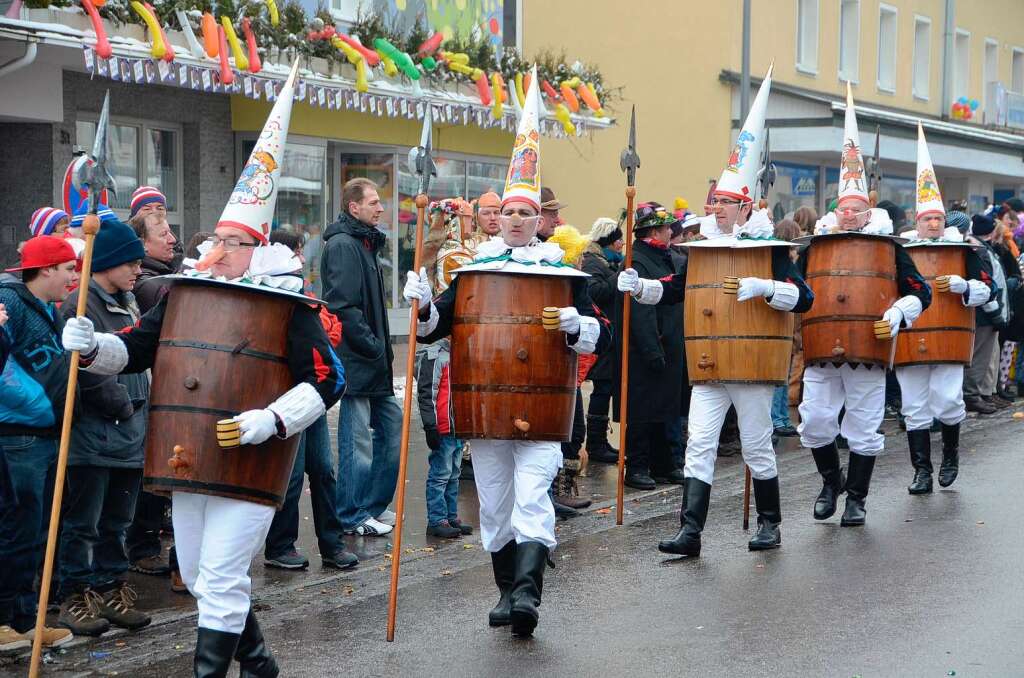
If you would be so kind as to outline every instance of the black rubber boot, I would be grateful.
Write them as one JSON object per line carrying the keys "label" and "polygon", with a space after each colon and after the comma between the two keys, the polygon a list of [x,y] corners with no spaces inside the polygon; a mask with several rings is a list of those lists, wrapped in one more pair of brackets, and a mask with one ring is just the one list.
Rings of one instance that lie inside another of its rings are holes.
{"label": "black rubber boot", "polygon": [[513,635],[521,637],[531,636],[539,620],[538,608],[541,604],[544,570],[547,564],[549,548],[537,542],[523,542],[517,546],[515,557],[516,561],[516,574],[510,600],[510,621]]}
{"label": "black rubber boot", "polygon": [[266,644],[264,638],[253,611],[250,609],[247,617],[245,626],[240,637],[234,657],[240,664],[239,678],[276,678],[279,674],[279,669],[275,659]]}
{"label": "black rubber boot", "polygon": [[710,498],[711,485],[691,477],[687,477],[683,485],[684,489],[680,516],[681,528],[673,539],[659,541],[658,550],[664,553],[693,557],[699,556],[701,549],[701,535],[706,522]]}
{"label": "black rubber boot", "polygon": [[930,430],[926,429],[907,431],[908,444],[910,457],[915,473],[913,481],[908,487],[908,492],[913,495],[931,493],[933,488],[932,477],[933,469],[931,459]]}
{"label": "black rubber boot", "polygon": [[851,452],[846,487],[847,498],[845,510],[841,519],[841,526],[857,526],[864,525],[866,517],[865,500],[869,490],[870,482],[876,457],[862,455]]}
{"label": "black rubber boot", "polygon": [[229,669],[240,638],[239,634],[230,633],[199,627],[194,659],[194,678],[224,678]]}
{"label": "black rubber boot", "polygon": [[814,506],[813,515],[816,520],[824,520],[834,515],[839,495],[844,491],[845,481],[839,462],[838,450],[835,441],[831,445],[812,449],[812,454],[818,470],[823,479],[823,487],[817,498]]}
{"label": "black rubber boot", "polygon": [[510,597],[515,580],[516,570],[516,561],[517,543],[513,540],[496,552],[491,554],[495,582],[498,588],[500,596],[498,603],[489,613],[488,622],[491,627],[508,626],[511,622],[510,618],[511,610]]}
{"label": "black rubber boot", "polygon": [[956,480],[958,473],[960,424],[950,425],[942,424],[943,457],[938,476],[938,481],[941,487],[948,487]]}
{"label": "black rubber boot", "polygon": [[586,442],[585,446],[588,452],[590,461],[605,463],[618,463],[618,450],[611,446],[608,440],[608,428],[609,418],[605,416],[586,416]]}
{"label": "black rubber boot", "polygon": [[780,529],[781,517],[779,481],[777,476],[771,479],[763,480],[753,479],[753,485],[757,515],[758,531],[748,543],[748,547],[750,551],[777,549],[781,544],[781,534]]}

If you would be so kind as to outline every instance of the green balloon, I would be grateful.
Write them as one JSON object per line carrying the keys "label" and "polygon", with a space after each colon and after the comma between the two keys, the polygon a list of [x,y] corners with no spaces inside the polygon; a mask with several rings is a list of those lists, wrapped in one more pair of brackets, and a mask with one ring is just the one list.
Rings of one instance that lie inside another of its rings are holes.
{"label": "green balloon", "polygon": [[421,61],[421,63],[425,70],[430,71],[436,70],[437,63],[432,57],[428,56]]}

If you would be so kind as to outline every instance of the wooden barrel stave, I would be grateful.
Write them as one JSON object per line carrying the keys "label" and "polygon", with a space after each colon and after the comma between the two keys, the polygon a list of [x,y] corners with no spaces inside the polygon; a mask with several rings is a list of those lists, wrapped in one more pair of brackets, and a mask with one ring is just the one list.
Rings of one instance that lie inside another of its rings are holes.
{"label": "wooden barrel stave", "polygon": [[887,365],[892,346],[890,341],[881,341],[875,338],[873,325],[898,297],[895,272],[894,243],[890,240],[876,236],[846,234],[814,238],[809,245],[806,281],[816,296],[813,306],[803,317],[801,323],[805,363],[857,363]]}
{"label": "wooden barrel stave", "polygon": [[[459,275],[452,335],[452,357],[449,371],[457,436],[461,438],[566,441],[571,437],[576,391],[576,354],[565,345],[565,333],[544,330],[539,319],[544,306],[564,307],[573,305],[571,279],[563,276],[521,275],[496,272],[465,272]],[[529,422],[529,431],[524,431],[515,426],[516,419]]]}
{"label": "wooden barrel stave", "polygon": [[936,291],[934,283],[936,276],[955,275],[967,279],[966,264],[967,247],[941,246],[919,246],[906,249],[921,274],[932,288],[932,303],[915,322],[912,328],[900,330],[894,365],[903,366],[930,364],[970,364],[973,353],[975,318],[975,309],[964,306],[960,295]]}
{"label": "wooden barrel stave", "polygon": [[[146,491],[162,494],[180,491],[228,497],[280,507],[284,498],[298,446],[299,436],[231,449],[221,449],[216,440],[216,422],[247,410],[265,407],[294,385],[286,360],[288,325],[296,302],[265,294],[204,284],[177,283],[170,292],[153,372],[144,477]],[[180,457],[188,463],[184,468],[172,469],[169,462],[177,445],[183,448]],[[220,317],[231,322],[207,322]]]}
{"label": "wooden barrel stave", "polygon": [[724,294],[721,281],[727,276],[772,279],[771,247],[739,248],[690,247],[689,251],[684,309],[686,354],[690,384],[721,383],[741,383],[785,385],[788,381],[792,348],[793,314],[772,309],[760,298],[737,303],[735,295]]}

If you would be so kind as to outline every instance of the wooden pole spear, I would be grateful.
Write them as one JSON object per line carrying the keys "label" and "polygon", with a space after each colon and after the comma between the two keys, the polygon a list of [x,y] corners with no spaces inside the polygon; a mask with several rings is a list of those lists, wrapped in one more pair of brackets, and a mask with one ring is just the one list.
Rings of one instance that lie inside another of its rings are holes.
{"label": "wooden pole spear", "polygon": [[[30,678],[35,678],[39,675],[43,634],[53,571],[74,408],[80,359],[80,351],[71,351],[70,360],[54,486],[46,548],[37,609],[29,671]],[[104,189],[114,192],[114,182],[106,168],[106,146],[109,117],[109,90],[105,98],[94,141],[91,162],[83,170],[84,176],[80,177],[89,189],[89,213],[82,224],[85,241],[76,312],[76,316],[82,318],[86,312],[95,236],[101,227],[97,213],[101,194]]]}
{"label": "wooden pole spear", "polygon": [[[402,536],[411,416],[413,403],[415,357],[419,306],[416,302],[410,310],[410,316],[403,414],[400,447],[399,471],[397,485],[396,518],[393,541],[386,637],[388,642],[394,641],[397,609],[398,586],[400,569]],[[423,236],[425,212],[429,199],[427,194],[431,175],[436,177],[436,169],[431,155],[432,123],[431,110],[428,103],[424,118],[420,145],[410,151],[410,168],[418,177],[418,193],[415,199],[417,214],[413,270],[418,274],[422,264]]]}

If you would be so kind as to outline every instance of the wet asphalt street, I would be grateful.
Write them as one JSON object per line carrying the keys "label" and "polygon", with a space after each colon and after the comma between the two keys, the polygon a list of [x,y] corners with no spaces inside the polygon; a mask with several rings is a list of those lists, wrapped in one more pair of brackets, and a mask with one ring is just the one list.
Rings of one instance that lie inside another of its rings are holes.
{"label": "wet asphalt street", "polygon": [[[1022,444],[1024,424],[1007,413],[966,423],[959,480],[950,489],[911,498],[904,488],[911,478],[904,436],[889,422],[888,454],[879,460],[868,501],[868,526],[840,529],[837,517],[817,524],[809,514],[820,483],[808,454],[786,439],[780,458],[784,520],[782,550],[757,554],[748,553],[741,525],[742,469],[737,458],[720,460],[701,559],[689,561],[667,559],[655,549],[656,541],[676,531],[679,487],[628,498],[626,525],[616,528],[607,498],[584,517],[560,524],[557,569],[547,571],[541,620],[534,640],[512,640],[507,629],[488,629],[485,615],[496,598],[488,558],[476,541],[424,547],[414,543],[403,561],[396,642],[384,642],[388,575],[385,558],[369,559],[356,572],[339,575],[313,570],[288,583],[256,588],[260,621],[285,676],[856,676],[923,676],[996,677],[1024,676],[1024,535],[1019,518],[1024,512]],[[164,615],[157,626],[132,635],[121,634],[70,649],[47,667],[46,675],[189,676],[195,618]],[[607,488],[607,466],[594,473],[594,489]],[[24,675],[26,663],[7,665],[5,675]]]}

